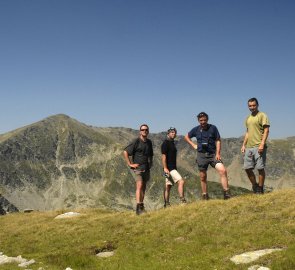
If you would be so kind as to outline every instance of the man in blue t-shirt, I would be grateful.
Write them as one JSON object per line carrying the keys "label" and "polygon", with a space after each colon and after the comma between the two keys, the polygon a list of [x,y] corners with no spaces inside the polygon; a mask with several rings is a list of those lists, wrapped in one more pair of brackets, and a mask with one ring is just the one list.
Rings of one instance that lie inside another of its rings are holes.
{"label": "man in blue t-shirt", "polygon": [[[220,135],[216,126],[208,124],[209,115],[204,112],[202,112],[197,115],[198,121],[200,125],[195,127],[185,136],[185,140],[197,151],[197,161],[201,183],[202,195],[202,199],[207,200],[209,199],[207,188],[207,170],[209,164],[218,171],[223,189],[224,193],[224,199],[229,199],[230,197],[228,181],[227,173],[226,169],[221,160],[221,142]],[[195,137],[197,141],[196,145],[191,139],[191,138]]]}

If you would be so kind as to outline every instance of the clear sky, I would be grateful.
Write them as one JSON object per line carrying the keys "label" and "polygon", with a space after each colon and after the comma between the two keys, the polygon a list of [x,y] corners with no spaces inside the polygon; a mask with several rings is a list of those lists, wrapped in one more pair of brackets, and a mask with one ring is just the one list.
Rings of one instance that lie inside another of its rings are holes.
{"label": "clear sky", "polygon": [[148,123],[152,132],[164,131],[171,126],[178,128],[179,134],[185,134],[196,124],[196,116],[201,110],[209,114],[209,122],[218,127],[222,137],[238,137],[244,134],[244,119],[248,115],[247,100],[252,97],[257,97],[260,103],[260,110],[267,113],[271,121],[270,138],[284,138],[295,134],[295,1],[281,0],[143,0],[1,0],[0,5],[0,134],[41,120],[53,114],[64,113],[88,125],[138,128],[141,123]]}

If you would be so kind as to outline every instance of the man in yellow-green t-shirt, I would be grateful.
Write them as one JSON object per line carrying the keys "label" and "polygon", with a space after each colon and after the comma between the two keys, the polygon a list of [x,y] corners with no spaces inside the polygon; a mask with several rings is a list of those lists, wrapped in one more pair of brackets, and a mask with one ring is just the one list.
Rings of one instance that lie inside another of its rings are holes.
{"label": "man in yellow-green t-shirt", "polygon": [[[263,194],[264,192],[265,173],[266,153],[267,148],[266,143],[267,138],[269,133],[269,129],[270,125],[269,120],[266,114],[258,110],[259,104],[257,98],[252,98],[248,100],[248,107],[251,113],[245,120],[246,132],[241,150],[244,155],[244,168],[247,174],[249,179],[252,184],[253,192],[259,194]],[[258,183],[256,182],[256,178],[253,171],[255,167],[258,171],[259,175]]]}

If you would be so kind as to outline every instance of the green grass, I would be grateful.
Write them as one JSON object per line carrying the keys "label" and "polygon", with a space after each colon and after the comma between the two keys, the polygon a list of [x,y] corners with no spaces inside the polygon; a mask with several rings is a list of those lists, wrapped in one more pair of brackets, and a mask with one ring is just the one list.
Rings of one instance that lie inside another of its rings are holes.
{"label": "green grass", "polygon": [[[88,209],[80,210],[84,215],[76,218],[55,220],[54,217],[63,211],[23,213],[13,214],[0,217],[0,249],[6,256],[15,256],[20,255],[28,259],[35,259],[36,263],[28,268],[35,270],[41,267],[52,270],[63,270],[67,267],[74,269],[178,269],[216,269],[220,270],[235,269],[247,269],[251,265],[257,264],[266,266],[272,269],[295,269],[295,189],[278,191],[261,196],[247,195],[239,196],[227,201],[219,200],[199,201],[183,206],[174,206],[170,208],[153,211],[141,216],[136,216],[133,211],[115,212],[98,209]],[[286,248],[282,251],[261,258],[254,263],[246,265],[235,265],[229,260],[233,256],[248,251],[277,247]],[[109,258],[97,258],[95,254],[97,250],[101,250],[106,248],[114,249],[115,255]],[[20,269],[15,265],[0,265],[0,269]]]}

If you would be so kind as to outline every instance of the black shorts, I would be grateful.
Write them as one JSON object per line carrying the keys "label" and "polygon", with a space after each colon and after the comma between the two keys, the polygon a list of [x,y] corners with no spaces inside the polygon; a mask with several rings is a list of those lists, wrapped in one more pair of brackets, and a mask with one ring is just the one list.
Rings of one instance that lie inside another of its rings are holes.
{"label": "black shorts", "polygon": [[213,154],[205,152],[206,153],[201,152],[197,152],[197,158],[196,163],[197,161],[199,171],[207,171],[209,163],[214,169],[216,165],[216,164],[221,163],[223,162],[220,160],[216,160],[215,155],[216,154]]}

